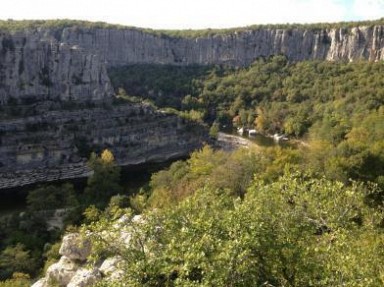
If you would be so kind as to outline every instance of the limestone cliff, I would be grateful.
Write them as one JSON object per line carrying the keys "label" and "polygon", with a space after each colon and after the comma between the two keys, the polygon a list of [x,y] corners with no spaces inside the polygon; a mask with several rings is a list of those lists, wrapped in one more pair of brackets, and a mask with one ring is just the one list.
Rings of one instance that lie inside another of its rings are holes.
{"label": "limestone cliff", "polygon": [[108,66],[124,65],[138,63],[174,64],[180,65],[197,64],[218,64],[247,65],[251,63],[257,58],[280,54],[286,55],[289,59],[297,61],[311,59],[328,60],[332,61],[339,60],[351,60],[364,59],[375,61],[384,59],[384,25],[364,26],[352,28],[308,29],[301,28],[283,29],[262,28],[236,31],[220,34],[193,38],[159,35],[134,29],[90,28],[68,27],[55,35],[60,35],[60,41],[74,45],[79,45],[85,49],[98,53]]}
{"label": "limestone cliff", "polygon": [[114,93],[106,69],[105,62],[97,51],[86,49],[78,45],[59,41],[50,34],[55,30],[33,29],[14,32],[0,32],[0,189],[10,188],[35,183],[87,176],[90,172],[85,163],[90,151],[100,151],[105,148],[111,149],[119,165],[132,165],[156,161],[164,161],[169,159],[187,155],[193,150],[201,146],[207,138],[207,133],[204,128],[179,118],[172,114],[167,114],[156,110],[148,105],[118,101],[114,97]]}
{"label": "limestone cliff", "polygon": [[20,186],[33,183],[81,177],[89,174],[90,172],[85,163],[86,158],[90,151],[99,151],[104,148],[111,149],[120,165],[134,165],[149,162],[159,162],[187,155],[193,150],[201,146],[206,137],[206,132],[202,127],[179,118],[175,115],[163,113],[155,110],[149,106],[134,104],[111,105],[98,107],[77,108],[73,110],[60,109],[20,118],[4,119],[0,121],[0,189]]}
{"label": "limestone cliff", "polygon": [[0,106],[8,103],[21,104],[32,102],[40,102],[48,100],[61,101],[74,100],[79,102],[98,101],[111,97],[113,91],[104,64],[98,55],[90,51],[86,51],[78,46],[56,41],[41,31],[25,30],[14,33],[0,33]]}

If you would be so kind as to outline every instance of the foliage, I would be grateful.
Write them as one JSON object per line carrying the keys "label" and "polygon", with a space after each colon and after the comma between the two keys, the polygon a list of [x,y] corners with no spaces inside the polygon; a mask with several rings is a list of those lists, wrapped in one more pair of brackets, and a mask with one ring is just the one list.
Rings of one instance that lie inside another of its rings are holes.
{"label": "foliage", "polygon": [[159,107],[169,106],[182,110],[184,115],[202,119],[210,123],[215,121],[223,125],[230,125],[233,118],[237,126],[256,127],[259,132],[272,134],[278,132],[297,137],[301,137],[309,133],[313,137],[320,137],[335,144],[343,140],[358,119],[376,110],[383,104],[384,92],[381,88],[382,84],[381,76],[384,71],[384,65],[381,61],[376,63],[361,61],[348,63],[338,62],[307,61],[290,63],[284,56],[275,56],[268,59],[258,59],[251,66],[241,68],[219,67],[187,67],[152,65],[136,65],[110,70],[112,80],[117,87],[123,86],[130,93],[141,97],[153,99]]}
{"label": "foliage", "polygon": [[[120,282],[101,281],[97,286],[383,286],[383,261],[384,153],[384,98],[383,81],[384,63],[358,62],[353,63],[309,61],[290,63],[284,56],[259,59],[248,67],[182,67],[155,65],[136,65],[109,70],[115,87],[119,87],[117,101],[143,102],[143,98],[153,99],[158,106],[178,109],[164,108],[186,118],[211,123],[211,136],[215,136],[222,126],[250,127],[264,134],[282,133],[307,142],[297,148],[240,149],[229,154],[207,146],[192,154],[187,161],[177,161],[168,168],[152,175],[149,194],[145,191],[130,197],[121,194],[120,171],[111,152],[106,150],[99,156],[93,154],[89,162],[94,174],[89,177],[85,191],[87,208],[80,206],[77,213],[84,215],[85,229],[93,230],[94,261],[117,253],[126,259],[126,278]],[[28,194],[29,212],[1,220],[0,234],[2,238],[0,254],[1,279],[14,278],[1,282],[0,286],[22,286],[28,280],[14,271],[35,275],[44,256],[48,263],[57,259],[58,243],[42,252],[45,242],[55,242],[58,235],[47,231],[44,220],[34,211],[78,205],[78,200],[72,186],[66,184],[59,186],[41,186]],[[61,27],[106,28],[105,24],[75,22],[64,20],[49,22],[2,22],[3,30],[15,30],[28,27]],[[209,35],[220,31],[187,32],[159,33],[163,37],[176,36]],[[122,229],[130,235],[129,244],[118,244]],[[327,26],[289,26],[293,29],[319,29]],[[112,231],[107,241],[100,236],[104,230]],[[142,220],[133,220],[136,213],[142,213]],[[8,48],[12,50],[12,43],[6,42]]]}
{"label": "foliage", "polygon": [[273,147],[265,149],[240,149],[230,153],[219,151],[214,151],[210,146],[205,146],[202,150],[192,153],[190,159],[185,162],[179,161],[172,164],[168,170],[163,170],[152,175],[150,184],[152,189],[152,193],[148,200],[149,206],[154,207],[160,207],[171,206],[184,199],[206,185],[213,189],[228,190],[234,195],[242,197],[245,193],[255,175],[261,180],[270,182],[281,176],[286,165],[296,166],[300,163],[302,156],[297,150],[287,149],[283,149],[279,147]]}
{"label": "foliage", "polygon": [[23,20],[19,21],[10,19],[5,21],[4,20],[0,21],[0,29],[13,32],[25,29],[50,28],[66,28],[70,27],[95,28],[116,28],[118,29],[123,26],[109,24],[102,22],[92,22],[86,21],[65,19],[47,20]]}
{"label": "foliage", "polygon": [[0,255],[0,271],[1,269],[0,278],[3,279],[8,278],[16,272],[28,273],[32,273],[34,263],[29,253],[22,244],[17,244],[14,246],[9,246],[2,251]]}
{"label": "foliage", "polygon": [[[108,150],[104,150],[99,157],[95,155],[90,159],[90,164],[94,169],[94,175],[88,179],[88,185],[84,196],[76,193],[72,184],[66,183],[59,185],[42,185],[29,191],[26,199],[27,205],[27,211],[20,213],[16,213],[6,217],[0,218],[0,260],[1,270],[0,279],[6,279],[17,284],[20,280],[11,279],[13,272],[22,272],[35,276],[43,266],[43,259],[45,263],[44,269],[58,259],[58,250],[60,243],[54,244],[59,238],[62,230],[52,230],[47,228],[47,219],[55,209],[66,208],[69,212],[66,216],[64,224],[79,224],[83,220],[82,214],[87,205],[92,201],[99,206],[104,207],[111,196],[122,190],[119,184],[120,174],[120,169],[116,166],[113,154]],[[129,205],[129,196],[114,196],[109,207],[112,210]],[[90,207],[85,212],[87,222],[98,219],[97,212]]]}
{"label": "foliage", "polygon": [[119,183],[120,179],[120,167],[116,165],[113,154],[108,150],[104,150],[99,158],[95,153],[92,154],[88,163],[90,167],[93,171],[93,175],[88,178],[87,185],[85,192],[88,196],[89,202],[103,206],[104,206],[111,196],[117,194],[123,190]]}
{"label": "foliage", "polygon": [[56,186],[52,185],[41,186],[29,192],[27,197],[27,201],[28,209],[32,211],[43,211],[48,209],[51,210],[67,207],[74,207],[78,205],[78,202],[75,193],[73,185],[67,183],[60,186]]}
{"label": "foliage", "polygon": [[21,273],[17,272],[15,272],[12,276],[12,278],[4,281],[0,281],[0,287],[29,287],[30,285],[30,278],[28,274]]}
{"label": "foliage", "polygon": [[219,130],[220,132],[220,127],[219,123],[215,122],[214,122],[210,128],[209,133],[209,134],[211,138],[215,138],[215,140],[218,136]]}
{"label": "foliage", "polygon": [[[372,181],[380,184],[384,165],[382,149],[383,143],[383,119],[384,91],[382,87],[383,62],[374,63],[365,61],[349,62],[329,62],[317,61],[289,62],[283,55],[269,58],[256,60],[251,66],[238,68],[224,67],[199,67],[144,66],[136,65],[115,70],[114,78],[120,78],[119,83],[124,84],[144,97],[154,97],[159,106],[172,106],[182,110],[176,113],[189,119],[208,122],[212,127],[212,136],[219,128],[232,126],[254,128],[260,133],[269,134],[285,134],[291,138],[304,139],[309,143],[296,157],[295,164],[301,164],[303,169],[310,170],[315,174],[324,174],[328,177],[346,182],[351,178],[355,180]],[[281,173],[282,165],[271,163],[264,172],[265,179],[272,180]],[[164,189],[155,191],[162,194],[165,199],[170,194]],[[298,157],[303,157],[304,163],[298,163]],[[179,183],[180,189],[187,190],[190,186],[182,188]],[[189,192],[178,191],[185,194]]]}
{"label": "foliage", "polygon": [[120,97],[133,100],[141,98],[150,99],[159,107],[171,107],[180,109],[181,105],[180,98],[192,93],[193,94],[195,89],[193,85],[193,80],[204,76],[211,67],[201,66],[178,66],[166,65],[146,64],[144,65],[133,65],[121,67],[110,68],[108,72],[114,87],[117,87],[117,93]]}
{"label": "foliage", "polygon": [[238,33],[268,29],[305,30],[309,30],[315,32],[325,29],[339,28],[348,29],[348,30],[358,26],[367,26],[371,27],[375,25],[382,25],[384,21],[383,18],[370,21],[327,23],[299,24],[298,23],[286,24],[250,25],[252,26],[222,29],[218,29],[180,30],[157,30],[140,28],[107,23],[103,22],[95,22],[76,20],[65,19],[47,20],[23,20],[19,21],[10,19],[0,21],[0,29],[8,31],[16,31],[24,29],[51,28],[66,28],[71,27],[81,29],[127,29],[141,31],[161,37],[191,38],[202,37],[211,37],[219,35],[226,35],[234,33]]}
{"label": "foliage", "polygon": [[[121,254],[125,261],[124,270],[125,278],[114,285],[106,280],[98,286],[364,286],[379,286],[383,284],[383,252],[381,247],[384,239],[382,233],[374,227],[382,218],[364,204],[364,195],[367,191],[363,185],[354,183],[350,186],[324,179],[315,179],[299,173],[287,171],[285,175],[275,182],[267,184],[257,180],[253,182],[243,200],[226,192],[205,187],[199,190],[178,204],[159,210],[150,210],[143,214],[141,220],[125,220],[123,226],[110,223],[111,214],[84,228],[91,231],[91,235],[94,241],[96,259],[106,253]],[[130,234],[130,244],[118,244],[121,230]],[[111,238],[105,239],[99,234],[108,234]],[[128,211],[125,218],[133,218]]]}
{"label": "foliage", "polygon": [[45,260],[43,261],[45,261],[43,270],[46,271],[48,267],[59,260],[61,256],[59,253],[60,248],[61,246],[61,242],[57,242],[53,244],[46,244],[45,248],[45,251],[43,255]]}

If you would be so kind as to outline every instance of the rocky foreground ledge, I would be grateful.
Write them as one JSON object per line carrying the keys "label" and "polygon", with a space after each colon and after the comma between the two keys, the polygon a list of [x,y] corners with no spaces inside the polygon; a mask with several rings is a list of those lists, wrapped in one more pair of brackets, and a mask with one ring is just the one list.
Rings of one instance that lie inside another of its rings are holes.
{"label": "rocky foreground ledge", "polygon": [[[57,284],[60,286],[76,287],[86,286],[90,286],[96,282],[98,278],[101,278],[101,272],[99,268],[89,269],[85,268],[86,262],[91,250],[91,246],[89,241],[84,239],[78,234],[73,233],[65,236],[64,238],[59,252],[62,256],[58,262],[50,266],[47,270],[45,277],[41,279],[31,286],[36,287],[48,287],[53,284]],[[104,268],[100,268],[105,272],[106,270],[105,265]],[[110,264],[109,269],[112,268]]]}
{"label": "rocky foreground ledge", "polygon": [[[63,287],[86,287],[91,286],[103,279],[110,281],[118,281],[122,279],[124,275],[123,267],[124,265],[124,259],[118,255],[114,255],[97,261],[96,263],[90,260],[90,256],[92,251],[92,245],[89,239],[79,233],[69,233],[63,237],[62,244],[59,253],[61,256],[60,260],[48,267],[45,276],[33,284],[32,287],[49,287],[53,285]],[[124,215],[112,224],[114,231],[103,231],[98,235],[103,241],[112,242],[117,246],[123,246],[127,247],[133,244],[132,235],[133,230],[140,230],[140,228],[145,222],[141,215],[136,215],[131,218]]]}

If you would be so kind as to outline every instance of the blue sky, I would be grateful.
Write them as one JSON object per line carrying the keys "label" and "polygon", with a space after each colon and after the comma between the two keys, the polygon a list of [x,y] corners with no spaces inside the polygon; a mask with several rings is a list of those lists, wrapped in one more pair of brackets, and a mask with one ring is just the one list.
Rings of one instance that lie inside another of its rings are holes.
{"label": "blue sky", "polygon": [[0,12],[0,19],[50,19],[65,18],[107,22],[142,27],[160,29],[185,29],[218,28],[246,26],[254,24],[299,23],[328,22],[334,22],[356,20],[371,20],[384,17],[384,0],[13,0],[2,2]]}

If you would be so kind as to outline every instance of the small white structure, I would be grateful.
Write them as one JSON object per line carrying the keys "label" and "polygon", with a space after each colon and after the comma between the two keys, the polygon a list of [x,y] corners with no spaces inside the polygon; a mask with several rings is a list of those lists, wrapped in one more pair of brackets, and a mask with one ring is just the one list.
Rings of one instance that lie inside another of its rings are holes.
{"label": "small white structure", "polygon": [[273,135],[273,139],[277,142],[282,141],[287,141],[288,139],[288,137],[284,135],[280,135],[276,133]]}
{"label": "small white structure", "polygon": [[238,128],[237,131],[239,135],[243,135],[244,133],[244,128],[242,127],[240,128]]}
{"label": "small white structure", "polygon": [[254,129],[250,129],[248,132],[248,135],[251,136],[255,136],[257,133],[258,132]]}

